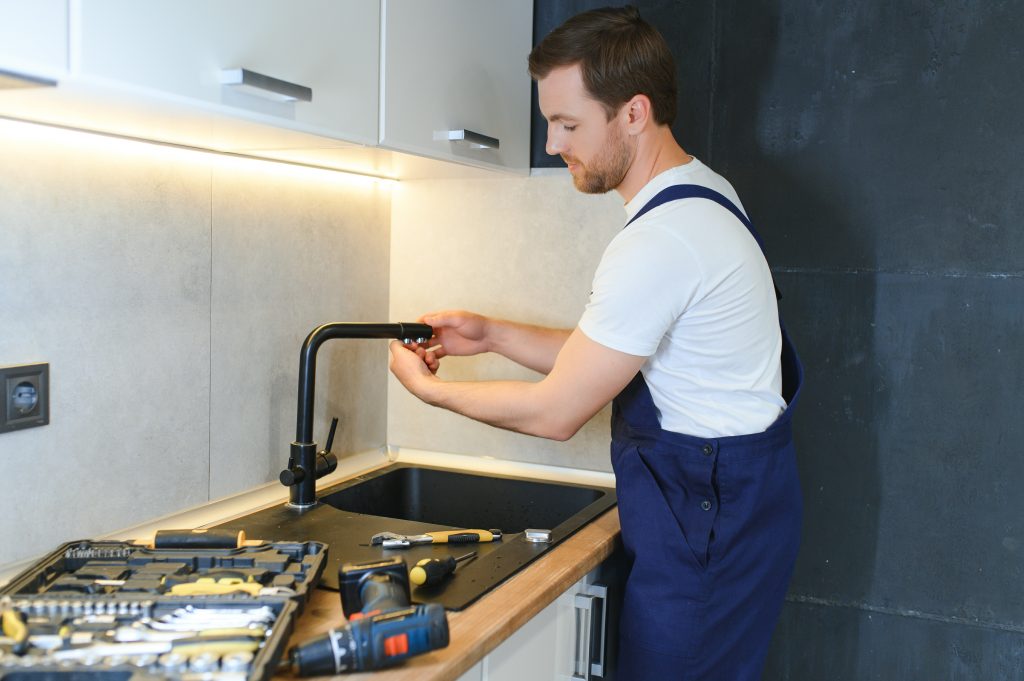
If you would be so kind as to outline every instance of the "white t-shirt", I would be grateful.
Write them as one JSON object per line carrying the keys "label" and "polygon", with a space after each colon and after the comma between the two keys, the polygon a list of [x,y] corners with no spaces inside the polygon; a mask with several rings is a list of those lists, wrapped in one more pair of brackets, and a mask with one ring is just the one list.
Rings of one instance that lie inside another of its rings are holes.
{"label": "white t-shirt", "polygon": [[[578,326],[589,339],[624,353],[648,357],[641,370],[650,389],[663,429],[701,437],[720,437],[761,432],[771,425],[786,406],[781,394],[781,338],[775,294],[770,270],[753,236],[733,214],[715,202],[701,197],[668,202],[650,211],[615,236],[609,244],[596,271],[590,299]],[[729,182],[695,158],[686,164],[666,171],[652,179],[625,207],[628,220],[662,189],[677,184],[699,184],[719,192],[743,210],[737,194]]]}

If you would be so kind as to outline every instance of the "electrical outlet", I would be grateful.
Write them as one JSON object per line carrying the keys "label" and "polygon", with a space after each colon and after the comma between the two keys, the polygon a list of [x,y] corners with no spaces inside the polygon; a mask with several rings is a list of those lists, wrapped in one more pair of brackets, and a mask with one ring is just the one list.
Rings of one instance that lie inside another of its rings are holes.
{"label": "electrical outlet", "polygon": [[49,363],[39,363],[13,366],[0,367],[0,433],[49,424]]}

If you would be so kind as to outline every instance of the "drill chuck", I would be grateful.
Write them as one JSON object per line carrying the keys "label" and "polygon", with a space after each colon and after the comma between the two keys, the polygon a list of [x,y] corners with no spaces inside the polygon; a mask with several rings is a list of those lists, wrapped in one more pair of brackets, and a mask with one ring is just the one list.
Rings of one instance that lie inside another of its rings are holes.
{"label": "drill chuck", "polygon": [[344,626],[330,631],[325,635],[291,650],[291,663],[298,676],[326,675],[375,670],[399,663],[410,657],[445,647],[449,644],[449,633],[444,608],[436,604],[414,606],[363,617],[355,617]]}
{"label": "drill chuck", "polygon": [[345,616],[350,618],[359,613],[369,614],[376,610],[382,611],[408,607],[411,601],[408,569],[404,560],[397,556],[364,563],[344,563],[339,570],[339,584],[342,609]]}

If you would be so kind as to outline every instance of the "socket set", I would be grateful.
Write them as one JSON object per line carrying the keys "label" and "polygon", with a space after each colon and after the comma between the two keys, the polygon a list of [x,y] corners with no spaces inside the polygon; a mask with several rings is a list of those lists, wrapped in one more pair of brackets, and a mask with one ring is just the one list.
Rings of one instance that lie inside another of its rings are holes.
{"label": "socket set", "polygon": [[91,681],[140,681],[160,679],[176,681],[265,681],[275,673],[297,618],[321,576],[326,560],[327,545],[317,542],[250,542],[235,548],[159,548],[122,542],[80,541],[66,544],[11,580],[0,592],[0,681],[19,681],[30,677],[56,681],[87,678]]}

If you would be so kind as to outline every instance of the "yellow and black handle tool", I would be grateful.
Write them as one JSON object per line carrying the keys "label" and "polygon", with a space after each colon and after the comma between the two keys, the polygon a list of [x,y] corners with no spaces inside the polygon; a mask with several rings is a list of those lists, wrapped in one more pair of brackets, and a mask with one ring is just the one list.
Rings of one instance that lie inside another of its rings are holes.
{"label": "yellow and black handle tool", "polygon": [[170,549],[174,548],[189,549],[235,549],[247,546],[258,546],[264,544],[262,540],[248,540],[244,531],[213,528],[210,529],[182,530],[172,529],[156,531],[151,547],[155,549]]}
{"label": "yellow and black handle tool", "polygon": [[432,532],[416,535],[405,535],[389,532],[384,532],[373,535],[371,539],[371,544],[385,548],[407,548],[413,545],[443,543],[456,544],[489,542],[501,540],[502,534],[500,530],[462,529]]}
{"label": "yellow and black handle tool", "polygon": [[11,645],[11,651],[17,655],[21,655],[27,650],[29,638],[29,631],[21,613],[16,610],[12,607],[5,607],[0,615],[0,629]]}
{"label": "yellow and black handle tool", "polygon": [[171,586],[168,592],[172,595],[186,596],[207,595],[219,595],[240,592],[244,592],[254,596],[260,595],[264,585],[253,579],[244,575],[227,570],[221,570],[208,575],[201,575],[183,583],[178,583]]}
{"label": "yellow and black handle tool", "polygon": [[441,583],[450,575],[454,573],[460,563],[474,559],[477,555],[477,551],[473,551],[460,557],[447,556],[443,558],[428,558],[418,561],[410,571],[410,581],[417,586],[433,586]]}

